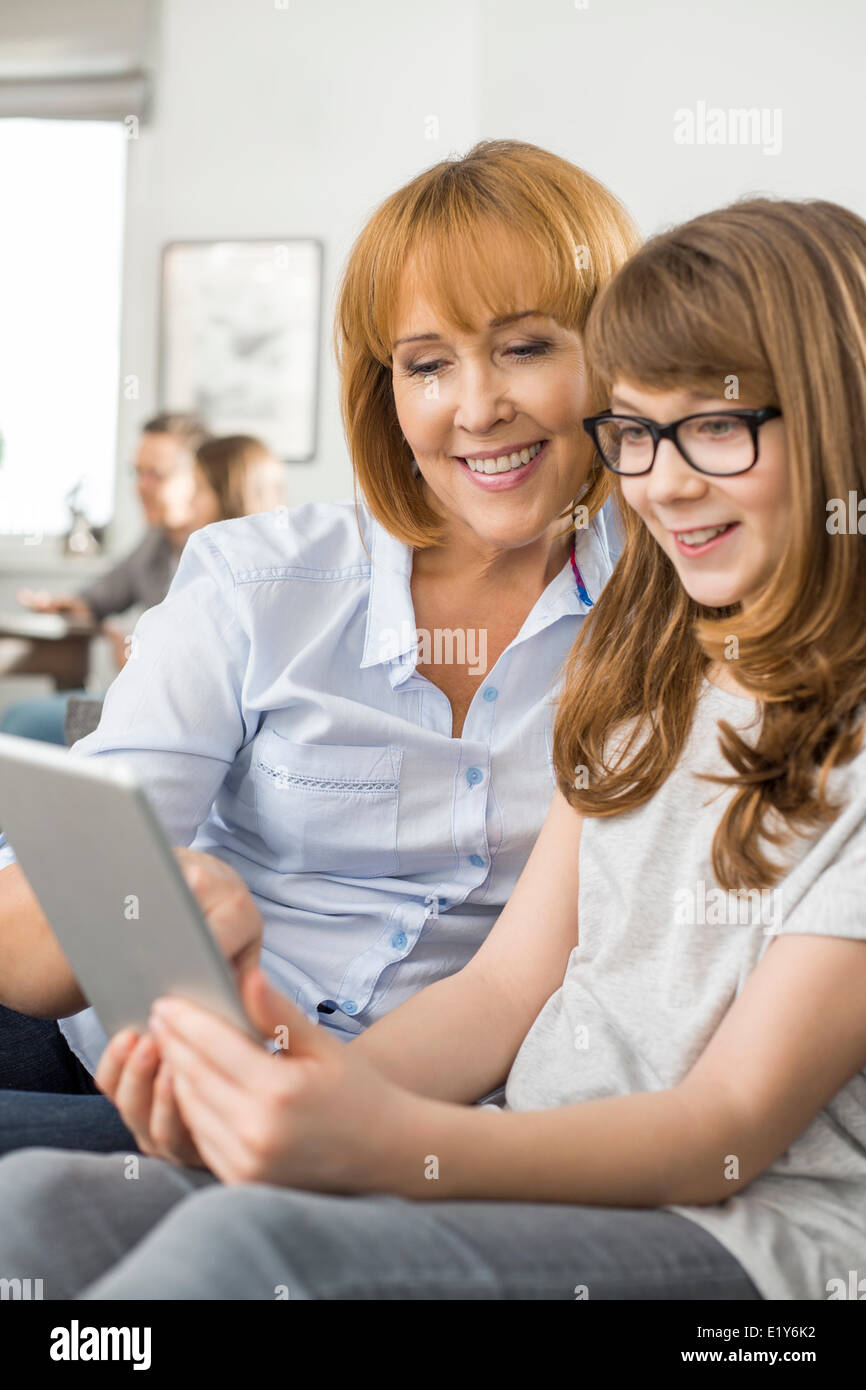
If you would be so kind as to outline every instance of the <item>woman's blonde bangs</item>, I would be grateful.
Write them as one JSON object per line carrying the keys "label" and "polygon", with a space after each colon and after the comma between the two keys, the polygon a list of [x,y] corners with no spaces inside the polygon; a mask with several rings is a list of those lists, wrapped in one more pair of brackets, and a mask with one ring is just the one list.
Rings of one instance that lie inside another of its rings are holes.
{"label": "woman's blonde bangs", "polygon": [[376,307],[376,346],[393,342],[400,299],[408,283],[423,284],[424,297],[445,322],[463,332],[477,331],[491,320],[532,309],[551,316],[568,328],[583,326],[593,297],[585,281],[574,276],[573,259],[566,259],[561,244],[552,238],[545,242],[531,228],[479,220],[454,228],[432,226],[420,228],[382,289]]}

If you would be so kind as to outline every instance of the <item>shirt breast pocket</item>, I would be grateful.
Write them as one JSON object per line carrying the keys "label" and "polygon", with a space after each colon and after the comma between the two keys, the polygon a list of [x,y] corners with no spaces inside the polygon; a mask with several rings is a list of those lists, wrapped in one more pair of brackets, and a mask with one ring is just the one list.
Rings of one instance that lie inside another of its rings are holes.
{"label": "shirt breast pocket", "polygon": [[288,873],[319,872],[352,877],[389,876],[397,871],[397,818],[402,750],[394,746],[349,746],[295,743],[268,729],[257,739],[253,757],[258,832],[272,851],[276,869]]}

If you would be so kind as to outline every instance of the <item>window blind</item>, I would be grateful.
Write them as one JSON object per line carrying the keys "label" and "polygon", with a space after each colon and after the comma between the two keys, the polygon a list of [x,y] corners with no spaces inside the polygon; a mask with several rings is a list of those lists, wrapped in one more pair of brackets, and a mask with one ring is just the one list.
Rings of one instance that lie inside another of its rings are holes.
{"label": "window blind", "polygon": [[120,120],[131,115],[141,118],[146,117],[149,85],[147,74],[158,16],[159,0],[27,0],[27,4],[0,6],[0,118],[17,117],[53,119]]}

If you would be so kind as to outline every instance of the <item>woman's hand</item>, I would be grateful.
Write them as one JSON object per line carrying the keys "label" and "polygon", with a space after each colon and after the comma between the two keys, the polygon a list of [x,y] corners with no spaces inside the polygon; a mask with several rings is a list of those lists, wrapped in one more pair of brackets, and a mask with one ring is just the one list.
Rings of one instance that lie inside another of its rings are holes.
{"label": "woman's hand", "polygon": [[[205,1166],[179,1113],[172,1088],[170,1070],[161,1059],[158,1045],[147,1033],[139,1037],[131,1028],[116,1034],[102,1056],[94,1078],[98,1086],[113,1101],[143,1154],[160,1156],[187,1166]],[[194,894],[222,951],[233,965],[239,980],[258,963],[261,947],[262,917],[243,880],[231,867],[207,853],[179,847],[174,850],[188,885]]]}
{"label": "woman's hand", "polygon": [[261,970],[249,971],[240,988],[247,1014],[262,1035],[275,1038],[280,1048],[272,1055],[210,1012],[178,998],[156,1001],[150,1022],[172,1074],[174,1090],[183,1122],[207,1168],[228,1184],[256,1182],[337,1192],[398,1191],[410,1165],[423,1171],[424,1143],[418,1134],[417,1117],[426,1102],[394,1085],[348,1046],[331,1037],[270,986]]}
{"label": "woman's hand", "polygon": [[261,914],[245,882],[234,869],[213,855],[183,847],[176,847],[174,851],[188,885],[196,898],[211,931],[226,958],[233,966],[240,981],[246,972],[257,965],[261,950],[263,926]]}
{"label": "woman's hand", "polygon": [[66,614],[70,619],[81,622],[93,622],[94,614],[88,603],[76,595],[65,595],[53,596],[44,591],[35,591],[28,588],[19,588],[16,593],[16,598],[24,606],[38,612]]}

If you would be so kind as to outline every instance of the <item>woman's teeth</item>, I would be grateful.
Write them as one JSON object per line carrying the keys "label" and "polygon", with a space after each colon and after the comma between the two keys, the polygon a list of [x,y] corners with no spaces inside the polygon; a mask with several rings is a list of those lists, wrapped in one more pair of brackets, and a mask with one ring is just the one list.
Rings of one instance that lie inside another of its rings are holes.
{"label": "woman's teeth", "polygon": [[726,530],[733,523],[727,523],[716,527],[686,532],[675,533],[678,540],[683,544],[689,546],[696,546],[704,544],[714,537]]}
{"label": "woman's teeth", "polygon": [[464,460],[472,471],[488,474],[501,473],[513,470],[525,465],[533,459],[543,446],[544,440],[520,451],[491,458],[474,459],[468,457]]}

